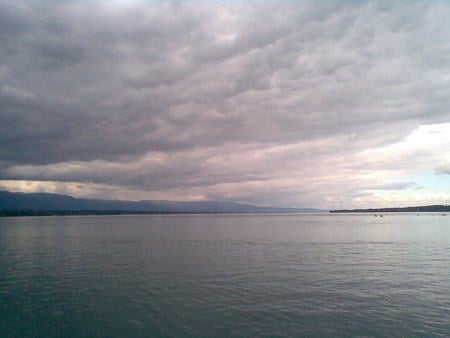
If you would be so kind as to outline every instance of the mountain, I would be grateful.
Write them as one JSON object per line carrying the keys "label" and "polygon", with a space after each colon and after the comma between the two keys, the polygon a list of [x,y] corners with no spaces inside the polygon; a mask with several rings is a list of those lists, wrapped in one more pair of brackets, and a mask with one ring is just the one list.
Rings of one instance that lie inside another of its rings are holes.
{"label": "mountain", "polygon": [[[155,201],[151,200],[135,201],[109,200],[76,198],[66,195],[43,193],[16,193],[5,191],[0,191],[0,209],[3,215],[15,215],[30,214],[34,215],[45,214],[103,214],[126,213],[301,213],[328,212],[324,210],[309,208],[287,208],[265,207],[233,202],[211,201],[178,202],[172,201]],[[48,212],[55,211],[54,213]]]}

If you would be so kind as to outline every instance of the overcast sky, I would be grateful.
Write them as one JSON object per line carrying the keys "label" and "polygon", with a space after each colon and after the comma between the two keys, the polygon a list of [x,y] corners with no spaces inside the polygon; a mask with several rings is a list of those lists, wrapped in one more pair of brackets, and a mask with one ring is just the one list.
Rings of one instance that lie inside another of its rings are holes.
{"label": "overcast sky", "polygon": [[62,193],[80,197],[116,199],[227,200],[263,205],[332,208],[450,203],[450,1],[80,1],[18,1],[0,0],[0,189],[29,192],[36,191]]}

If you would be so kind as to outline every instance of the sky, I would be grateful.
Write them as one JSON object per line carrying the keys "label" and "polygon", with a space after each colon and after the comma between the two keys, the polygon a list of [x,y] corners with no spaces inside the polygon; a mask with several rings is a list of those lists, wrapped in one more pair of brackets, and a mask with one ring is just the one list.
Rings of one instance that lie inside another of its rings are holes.
{"label": "sky", "polygon": [[348,208],[442,204],[450,204],[450,1],[442,1],[42,1],[0,0],[0,190],[61,193],[78,197],[137,200],[217,200],[286,207]]}

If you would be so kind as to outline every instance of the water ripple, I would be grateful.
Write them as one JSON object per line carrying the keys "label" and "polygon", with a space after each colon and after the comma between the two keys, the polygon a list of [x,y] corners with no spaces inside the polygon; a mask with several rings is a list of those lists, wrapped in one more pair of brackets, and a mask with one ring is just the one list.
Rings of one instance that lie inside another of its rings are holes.
{"label": "water ripple", "polygon": [[293,336],[316,337],[332,336],[355,337],[450,337],[448,322],[450,316],[450,282],[448,271],[450,252],[450,219],[422,216],[419,221],[408,216],[387,217],[381,222],[377,218],[339,215],[333,216],[271,216],[244,217],[198,216],[173,217],[155,216],[127,217],[125,226],[121,217],[59,217],[0,220],[0,337],[278,337]]}

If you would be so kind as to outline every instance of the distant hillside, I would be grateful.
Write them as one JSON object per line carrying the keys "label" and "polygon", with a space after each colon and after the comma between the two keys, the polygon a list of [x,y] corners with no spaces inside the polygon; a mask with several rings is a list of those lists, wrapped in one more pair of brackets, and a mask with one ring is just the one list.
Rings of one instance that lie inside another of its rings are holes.
{"label": "distant hillside", "polygon": [[154,201],[150,200],[140,201],[133,201],[86,199],[76,198],[66,195],[43,193],[14,193],[6,191],[0,191],[0,215],[5,216],[23,215],[84,214],[114,214],[137,213],[301,213],[328,212],[323,210],[308,208],[287,208],[263,207],[240,203],[215,201],[178,202],[170,201]]}
{"label": "distant hillside", "polygon": [[339,210],[330,210],[330,213],[348,213],[359,212],[361,213],[366,212],[370,213],[381,212],[450,212],[450,205],[431,205],[429,206],[415,206],[411,207],[393,208],[384,208],[362,209]]}

